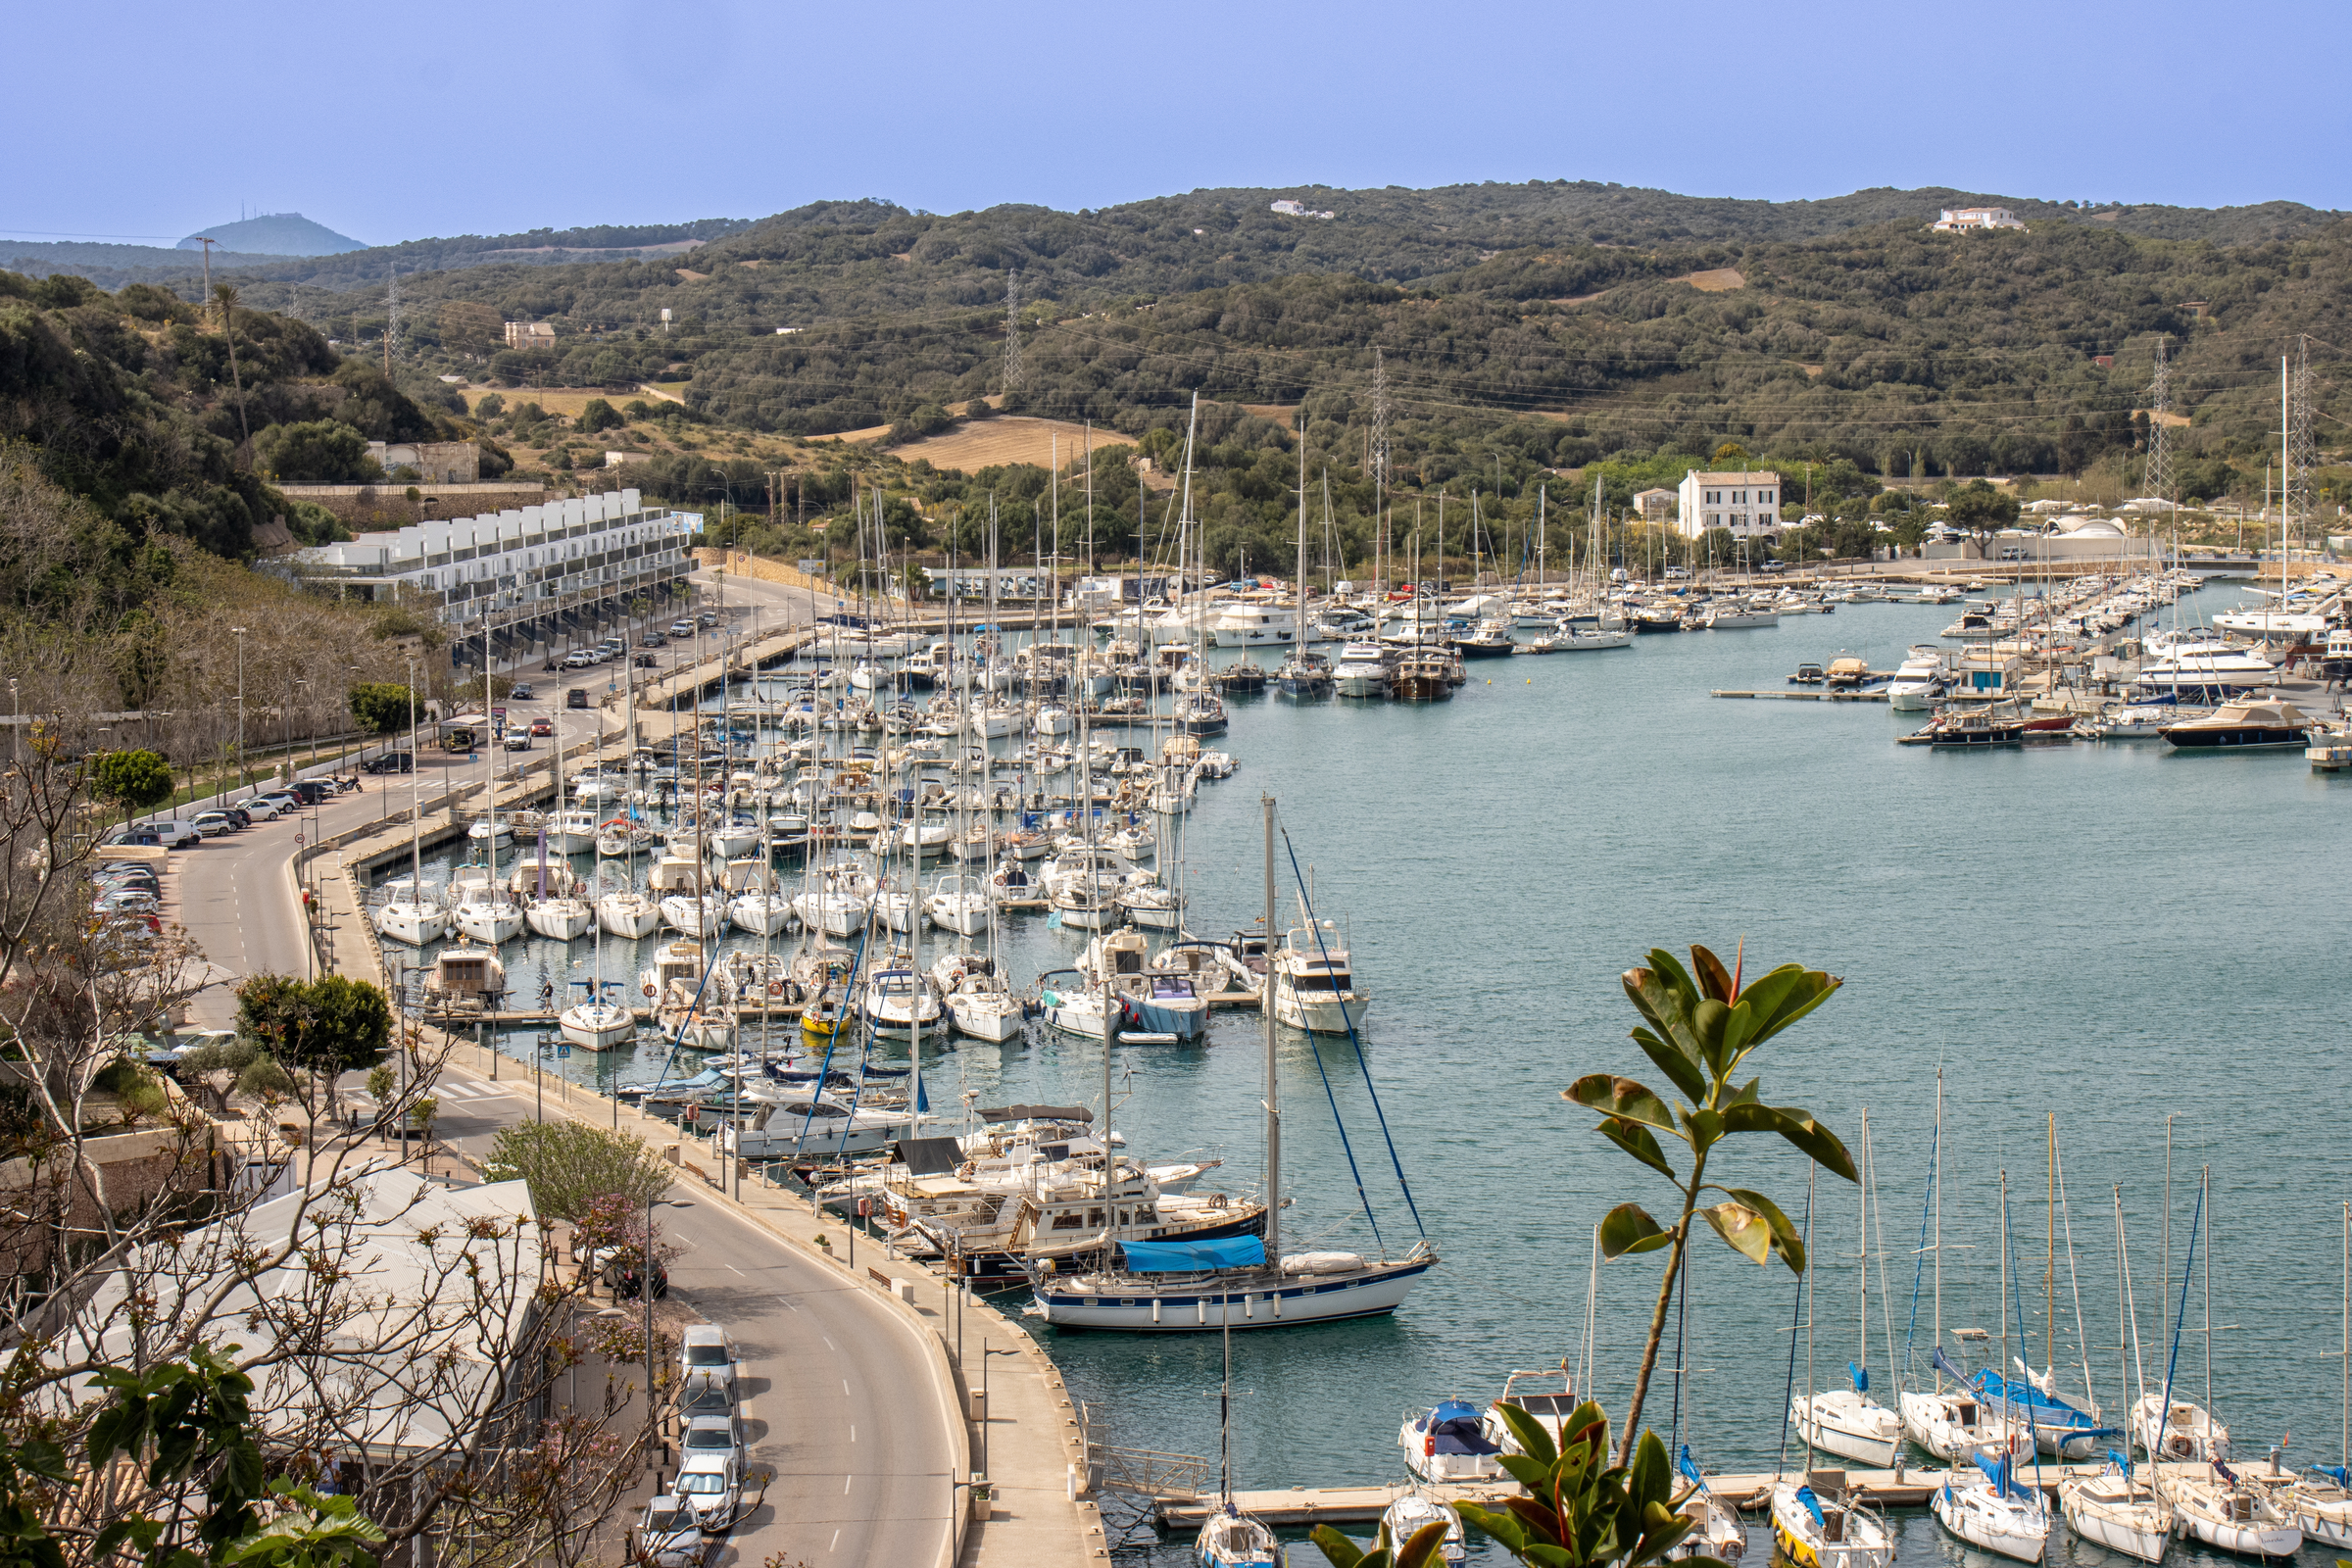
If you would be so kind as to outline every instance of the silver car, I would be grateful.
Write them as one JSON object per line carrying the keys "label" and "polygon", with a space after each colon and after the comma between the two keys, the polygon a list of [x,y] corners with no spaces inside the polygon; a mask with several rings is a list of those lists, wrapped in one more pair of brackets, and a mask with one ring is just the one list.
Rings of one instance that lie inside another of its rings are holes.
{"label": "silver car", "polygon": [[727,1414],[689,1415],[685,1418],[680,1446],[688,1458],[699,1453],[721,1453],[732,1459],[740,1470],[749,1462],[740,1418],[731,1412]]}
{"label": "silver car", "polygon": [[741,1469],[731,1455],[705,1451],[684,1453],[672,1493],[690,1503],[704,1532],[713,1534],[725,1532],[734,1522],[741,1505]]}
{"label": "silver car", "polygon": [[685,1328],[681,1349],[681,1394],[689,1393],[713,1384],[723,1387],[733,1400],[739,1358],[731,1337],[722,1326],[699,1323]]}
{"label": "silver car", "polygon": [[647,1558],[658,1568],[690,1568],[701,1561],[705,1553],[700,1514],[689,1500],[672,1494],[657,1497],[648,1504],[639,1527],[639,1546]]}

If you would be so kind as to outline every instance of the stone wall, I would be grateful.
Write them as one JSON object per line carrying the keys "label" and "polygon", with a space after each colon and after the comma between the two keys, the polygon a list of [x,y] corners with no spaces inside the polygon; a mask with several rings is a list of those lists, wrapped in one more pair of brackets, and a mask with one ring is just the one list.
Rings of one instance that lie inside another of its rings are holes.
{"label": "stone wall", "polygon": [[[424,519],[473,516],[545,504],[549,496],[544,485],[484,482],[471,484],[369,485],[280,484],[276,487],[290,499],[312,502],[328,510],[358,532],[385,531],[413,524]],[[406,497],[410,489],[417,491],[418,501],[413,504]]]}

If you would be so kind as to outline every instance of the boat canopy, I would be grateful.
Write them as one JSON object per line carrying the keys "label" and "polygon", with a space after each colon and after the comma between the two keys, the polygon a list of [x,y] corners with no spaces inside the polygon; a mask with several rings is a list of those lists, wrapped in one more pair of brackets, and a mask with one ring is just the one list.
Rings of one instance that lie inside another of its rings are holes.
{"label": "boat canopy", "polygon": [[981,1109],[978,1114],[985,1122],[1027,1121],[1054,1121],[1092,1124],[1092,1111],[1086,1107],[1019,1104],[1010,1106]]}
{"label": "boat canopy", "polygon": [[1484,1435],[1479,1411],[1461,1400],[1447,1399],[1435,1407],[1422,1425],[1430,1455],[1485,1455],[1498,1453],[1501,1447]]}
{"label": "boat canopy", "polygon": [[897,1156],[906,1165],[909,1176],[918,1177],[952,1174],[960,1166],[964,1157],[958,1140],[951,1137],[900,1139],[896,1141]]}
{"label": "boat canopy", "polygon": [[1137,1273],[1198,1272],[1220,1269],[1263,1266],[1266,1260],[1262,1240],[1255,1235],[1179,1243],[1126,1242],[1122,1246],[1127,1270]]}

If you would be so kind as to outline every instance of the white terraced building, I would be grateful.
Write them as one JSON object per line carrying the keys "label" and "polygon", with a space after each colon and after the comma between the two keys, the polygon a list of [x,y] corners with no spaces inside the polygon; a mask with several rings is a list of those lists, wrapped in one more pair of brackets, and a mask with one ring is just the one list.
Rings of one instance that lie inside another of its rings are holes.
{"label": "white terraced building", "polygon": [[688,551],[702,528],[702,514],[643,506],[638,490],[626,489],[470,517],[436,519],[301,551],[282,560],[285,566],[314,589],[371,602],[404,605],[434,615],[453,629],[453,655],[461,663],[476,660],[484,629],[492,632],[499,662],[521,658],[540,645],[560,647],[590,627],[625,618],[631,602],[649,598],[659,613],[693,566]]}
{"label": "white terraced building", "polygon": [[1679,490],[1678,530],[1686,537],[1694,539],[1715,528],[1727,529],[1738,538],[1780,535],[1781,475],[1771,471],[1713,471],[1688,470]]}

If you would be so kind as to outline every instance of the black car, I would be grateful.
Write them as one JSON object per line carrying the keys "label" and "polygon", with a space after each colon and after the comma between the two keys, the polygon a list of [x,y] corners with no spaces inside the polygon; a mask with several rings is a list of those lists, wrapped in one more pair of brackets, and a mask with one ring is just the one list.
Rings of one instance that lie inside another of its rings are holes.
{"label": "black car", "polygon": [[526,683],[516,683],[511,688],[507,699],[512,702],[523,702],[532,701],[534,696],[532,687]]}
{"label": "black car", "polygon": [[301,801],[306,808],[316,806],[330,793],[330,786],[323,781],[309,779],[299,779],[287,786]]}
{"label": "black car", "polygon": [[635,667],[646,668],[659,668],[659,662],[654,656],[647,654],[639,654],[633,657],[632,662]]}
{"label": "black car", "polygon": [[570,688],[566,695],[566,708],[570,710],[587,710],[590,706],[588,691],[584,688]]}
{"label": "black car", "polygon": [[236,829],[241,830],[252,826],[252,818],[249,812],[237,806],[229,806],[220,808],[225,815],[229,817]]}
{"label": "black car", "polygon": [[640,639],[640,648],[659,648],[665,647],[667,640],[662,632],[652,631],[644,634]]}
{"label": "black car", "polygon": [[[642,1286],[642,1267],[637,1257],[621,1257],[610,1262],[605,1271],[605,1280],[617,1298],[638,1298]],[[654,1265],[653,1295],[656,1299],[667,1298],[670,1282],[666,1266],[658,1261]]]}
{"label": "black car", "polygon": [[374,774],[408,773],[414,770],[414,755],[404,752],[382,756],[364,764],[363,771]]}

